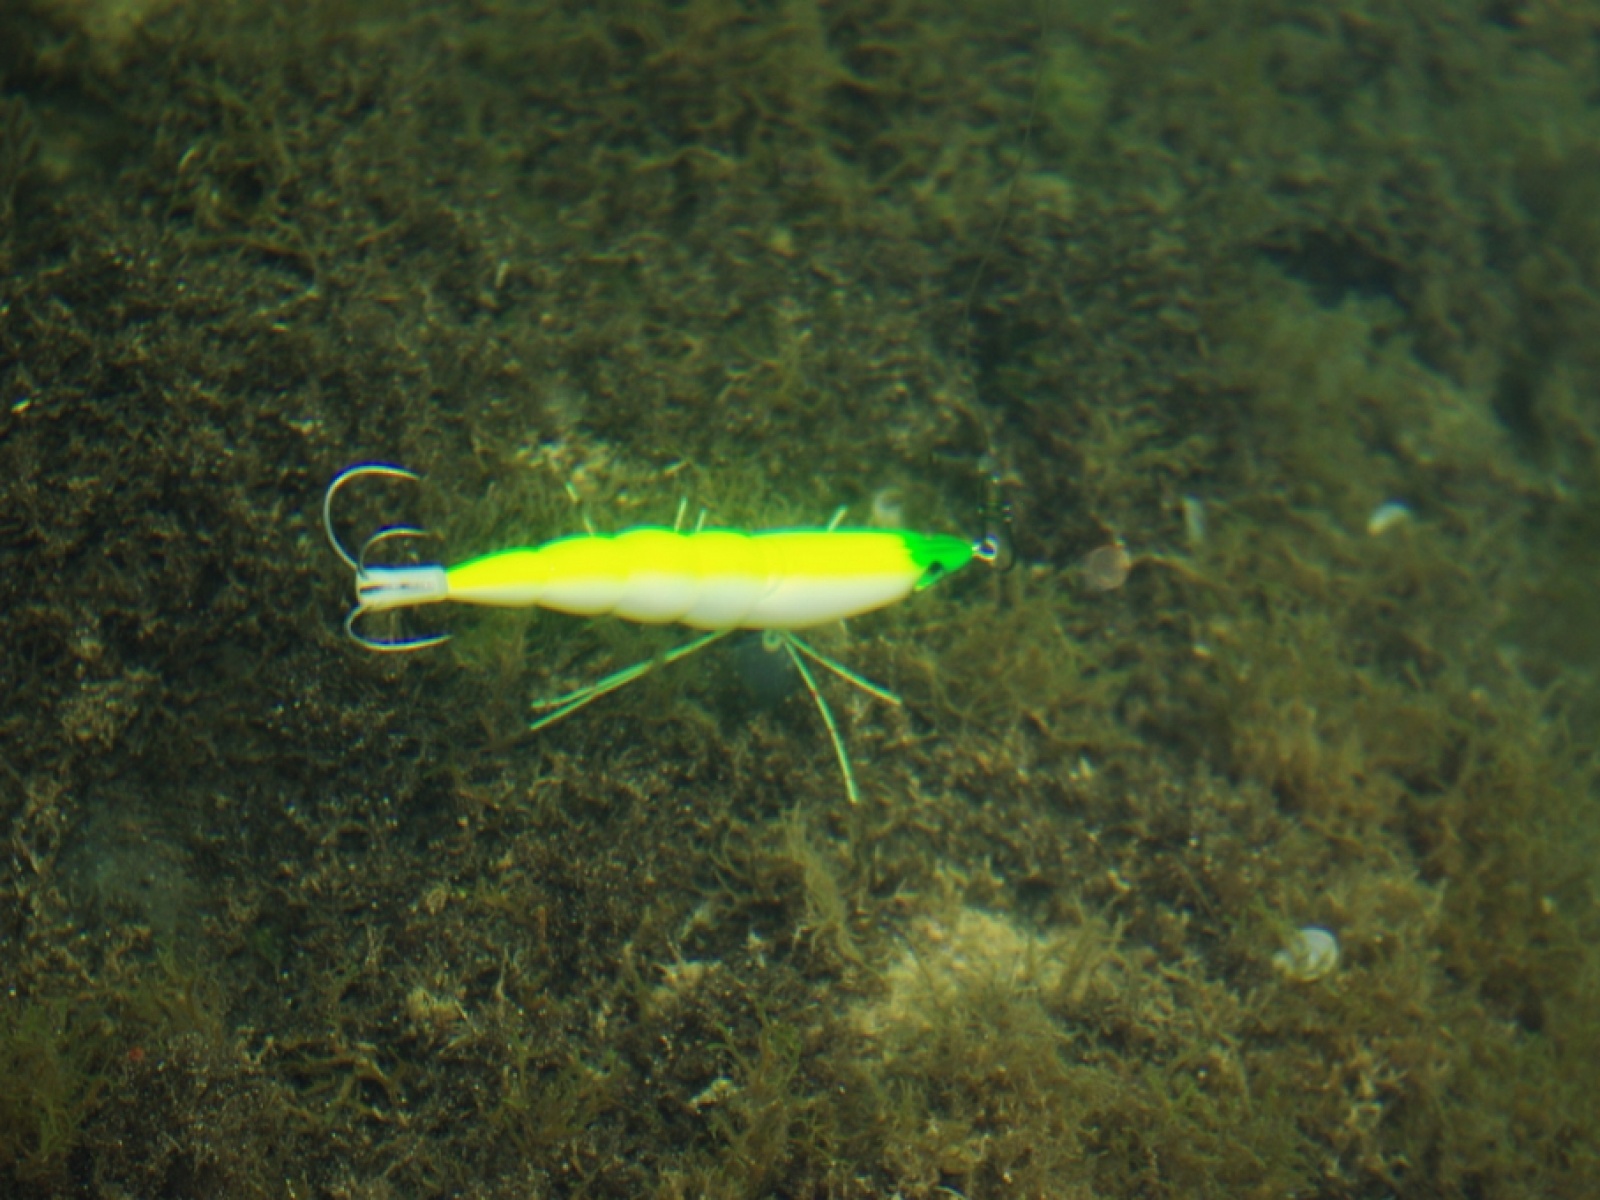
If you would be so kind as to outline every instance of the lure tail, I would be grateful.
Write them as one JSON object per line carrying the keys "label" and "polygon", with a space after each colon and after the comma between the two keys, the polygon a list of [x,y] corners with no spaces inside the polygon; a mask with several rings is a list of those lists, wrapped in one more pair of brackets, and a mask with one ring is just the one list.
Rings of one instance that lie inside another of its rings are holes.
{"label": "lure tail", "polygon": [[439,602],[448,598],[448,579],[446,569],[436,564],[402,566],[362,566],[357,569],[356,578],[357,605],[353,615],[357,616],[372,612],[378,612]]}
{"label": "lure tail", "polygon": [[445,634],[399,639],[379,639],[360,632],[358,622],[367,614],[441,602],[449,597],[447,570],[440,564],[370,565],[366,561],[373,548],[384,541],[429,537],[426,531],[410,526],[387,526],[368,538],[354,556],[340,542],[333,526],[332,505],[338,489],[354,478],[369,476],[415,480],[419,477],[406,468],[378,463],[354,465],[335,476],[326,490],[323,503],[324,531],[334,551],[354,574],[356,603],[345,618],[346,635],[367,649],[384,652],[412,651],[438,645],[449,638]]}

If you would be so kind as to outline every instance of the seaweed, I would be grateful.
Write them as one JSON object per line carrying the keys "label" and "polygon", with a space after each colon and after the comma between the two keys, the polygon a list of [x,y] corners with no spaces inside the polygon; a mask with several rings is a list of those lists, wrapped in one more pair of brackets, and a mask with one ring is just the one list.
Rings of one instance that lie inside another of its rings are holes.
{"label": "seaweed", "polygon": [[[1571,6],[1068,5],[700,0],[691,4],[30,4],[0,15],[0,690],[0,813],[13,851],[0,875],[0,1184],[19,1196],[797,1195],[1502,1197],[1593,1192],[1596,1160],[1595,582],[1594,17]],[[849,805],[804,692],[736,637],[530,737],[529,704],[672,646],[673,632],[539,614],[423,611],[451,641],[428,654],[364,656],[340,632],[349,578],[322,543],[318,499],[336,469],[374,458],[406,463],[422,482],[350,489],[338,518],[352,545],[391,523],[429,530],[407,550],[445,560],[582,530],[696,519],[747,528],[860,519],[976,534],[998,488],[1016,508],[1016,569],[963,576],[818,642],[905,699],[904,707],[836,697],[863,794]],[[1308,925],[1337,938],[1337,965],[1296,974],[1274,964]],[[1111,548],[1124,571],[1096,577],[1085,557]]]}
{"label": "seaweed", "polygon": [[0,1140],[0,1170],[27,1184],[65,1175],[67,1160],[79,1142],[81,1127],[107,1087],[106,1068],[110,1052],[108,1032],[93,1009],[71,1006],[64,998],[47,1001],[8,1001],[0,1021],[0,1067],[8,1081],[0,1122],[6,1132]]}

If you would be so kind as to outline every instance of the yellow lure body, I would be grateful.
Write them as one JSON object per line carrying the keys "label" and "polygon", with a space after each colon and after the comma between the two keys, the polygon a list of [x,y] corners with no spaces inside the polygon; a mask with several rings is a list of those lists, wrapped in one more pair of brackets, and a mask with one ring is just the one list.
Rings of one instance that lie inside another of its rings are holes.
{"label": "yellow lure body", "polygon": [[964,566],[974,556],[971,544],[957,537],[878,530],[681,531],[643,526],[617,533],[569,536],[535,547],[500,551],[444,569],[443,594],[411,597],[410,603],[446,600],[493,606],[537,606],[574,615],[610,615],[647,624],[676,623],[703,630],[800,630],[886,607]]}

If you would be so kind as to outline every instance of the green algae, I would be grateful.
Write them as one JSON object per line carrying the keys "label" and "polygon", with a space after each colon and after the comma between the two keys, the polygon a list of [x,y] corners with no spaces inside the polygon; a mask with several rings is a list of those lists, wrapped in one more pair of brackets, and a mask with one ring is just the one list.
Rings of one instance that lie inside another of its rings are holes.
{"label": "green algae", "polygon": [[72,1011],[63,999],[46,1002],[10,1002],[0,1016],[0,1067],[9,1085],[0,1115],[5,1134],[0,1140],[0,1164],[24,1182],[48,1180],[62,1171],[66,1157],[77,1143],[80,1127],[104,1089],[105,1032],[91,1015]]}
{"label": "green algae", "polygon": [[[35,0],[0,17],[0,593],[7,616],[0,813],[9,834],[0,961],[0,1187],[19,1196],[920,1196],[1585,1195],[1599,1178],[1593,619],[1596,410],[1593,17],[1557,6],[1110,5],[796,4],[67,6]],[[838,698],[864,801],[844,805],[824,735],[803,693],[747,679],[738,645],[718,646],[533,739],[521,735],[527,703],[672,644],[666,632],[540,616],[434,612],[453,642],[427,656],[362,657],[338,633],[349,583],[319,539],[320,488],[360,458],[403,460],[427,479],[350,496],[351,537],[390,520],[425,525],[451,558],[582,529],[670,521],[681,505],[739,527],[815,522],[890,494],[917,528],[971,531],[996,466],[1017,506],[1020,559],[821,637],[827,651],[905,696],[904,710]],[[1316,981],[1284,978],[1272,956],[1304,924],[1337,932],[1341,965]],[[1120,540],[1136,565],[1120,590],[1082,587],[1081,556]],[[1374,537],[1367,519],[1392,500],[1411,518]]]}

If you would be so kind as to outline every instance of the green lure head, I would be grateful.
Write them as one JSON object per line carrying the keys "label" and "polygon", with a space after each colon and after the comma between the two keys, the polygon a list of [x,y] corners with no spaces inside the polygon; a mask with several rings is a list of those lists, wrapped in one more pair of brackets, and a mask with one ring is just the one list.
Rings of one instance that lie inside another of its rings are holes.
{"label": "green lure head", "polygon": [[941,534],[903,533],[902,537],[907,551],[920,573],[913,590],[921,591],[964,568],[974,558],[974,546],[960,537]]}

